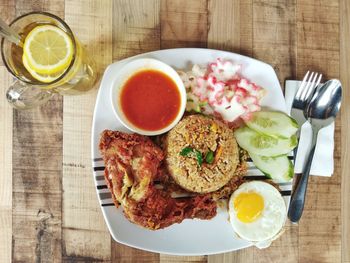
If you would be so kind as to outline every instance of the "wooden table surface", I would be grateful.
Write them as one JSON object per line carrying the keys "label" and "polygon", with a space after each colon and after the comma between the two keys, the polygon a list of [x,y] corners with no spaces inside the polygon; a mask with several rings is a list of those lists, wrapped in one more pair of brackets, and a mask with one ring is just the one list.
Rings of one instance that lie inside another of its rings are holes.
{"label": "wooden table surface", "polygon": [[0,15],[8,22],[20,15],[33,10],[44,10],[60,16],[67,22],[95,59],[100,74],[111,63],[127,57],[149,51],[179,47],[206,47],[236,52],[262,60],[273,66],[282,85],[285,79],[301,79],[306,70],[315,70],[324,74],[325,79],[340,78],[343,84],[344,96],[341,115],[336,122],[335,149],[335,172],[331,178],[312,177],[310,181],[304,215],[298,226],[288,224],[284,235],[265,250],[250,248],[235,252],[211,256],[189,257],[178,257],[146,252],[121,245],[113,241],[104,222],[95,192],[90,157],[90,139],[92,116],[97,91],[81,96],[71,97],[56,96],[44,106],[28,111],[16,111],[11,109],[5,99],[5,91],[13,80],[0,61],[0,223],[0,262],[212,262],[350,262],[350,231],[349,227],[350,211],[350,177],[347,173],[350,159],[348,133],[350,126],[350,71],[350,0],[242,0],[238,1],[222,0],[56,0],[0,0]]}

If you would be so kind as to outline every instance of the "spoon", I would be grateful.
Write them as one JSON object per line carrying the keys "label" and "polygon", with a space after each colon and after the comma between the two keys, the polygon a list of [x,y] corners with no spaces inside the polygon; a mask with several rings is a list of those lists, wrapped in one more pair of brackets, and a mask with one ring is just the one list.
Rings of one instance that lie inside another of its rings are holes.
{"label": "spoon", "polygon": [[310,153],[301,177],[291,198],[288,214],[289,219],[294,223],[296,223],[300,220],[304,206],[308,180],[317,140],[318,131],[334,122],[336,116],[340,109],[342,94],[342,90],[340,81],[336,79],[333,79],[328,81],[317,89],[304,113],[305,116],[312,126],[312,140]]}
{"label": "spoon", "polygon": [[0,35],[1,35],[7,39],[9,41],[21,47],[23,46],[23,43],[21,37],[11,28],[7,25],[5,21],[3,21],[0,17]]}

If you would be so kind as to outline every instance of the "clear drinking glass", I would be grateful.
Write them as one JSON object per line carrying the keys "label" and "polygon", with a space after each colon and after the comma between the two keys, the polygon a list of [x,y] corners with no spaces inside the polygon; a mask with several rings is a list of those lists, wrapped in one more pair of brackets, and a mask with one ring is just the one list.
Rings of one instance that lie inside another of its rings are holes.
{"label": "clear drinking glass", "polygon": [[29,109],[47,102],[56,92],[62,95],[77,95],[91,90],[97,82],[97,76],[95,70],[95,64],[91,57],[87,55],[84,49],[67,24],[60,18],[52,14],[44,12],[31,12],[15,19],[9,26],[24,39],[35,27],[45,25],[52,25],[57,27],[64,31],[69,37],[71,41],[73,50],[73,56],[69,65],[55,78],[50,82],[42,82],[36,79],[25,67],[22,60],[23,52],[23,48],[5,39],[2,39],[1,48],[2,58],[7,69],[16,79],[7,91],[6,97],[10,104],[17,109]]}

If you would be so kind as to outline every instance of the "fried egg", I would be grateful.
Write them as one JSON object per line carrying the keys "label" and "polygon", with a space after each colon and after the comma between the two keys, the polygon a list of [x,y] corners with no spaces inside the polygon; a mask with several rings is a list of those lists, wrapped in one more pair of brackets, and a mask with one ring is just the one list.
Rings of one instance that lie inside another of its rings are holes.
{"label": "fried egg", "polygon": [[268,183],[260,181],[251,181],[241,185],[231,196],[229,202],[229,214],[231,224],[236,234],[243,239],[253,242],[259,247],[266,247],[276,238],[281,231],[285,223],[287,215],[287,209],[283,198],[278,190],[273,186]]}

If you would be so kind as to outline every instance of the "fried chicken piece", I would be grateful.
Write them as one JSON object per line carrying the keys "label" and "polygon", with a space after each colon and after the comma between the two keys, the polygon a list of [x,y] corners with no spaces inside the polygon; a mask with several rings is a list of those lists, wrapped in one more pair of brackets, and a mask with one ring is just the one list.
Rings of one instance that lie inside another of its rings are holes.
{"label": "fried chicken piece", "polygon": [[130,221],[150,229],[160,229],[171,225],[175,223],[180,223],[186,218],[191,218],[210,219],[216,215],[216,203],[212,200],[210,195],[198,195],[193,197],[179,198],[171,198],[167,192],[153,188],[151,191],[151,195],[143,202],[132,202],[127,203],[127,210],[124,206],[125,215]]}
{"label": "fried chicken piece", "polygon": [[162,150],[151,141],[148,137],[135,134],[127,134],[116,131],[105,130],[101,136],[99,148],[105,163],[105,176],[108,187],[112,193],[113,199],[117,207],[120,203],[123,207],[125,216],[132,222],[150,229],[157,229],[165,227],[175,223],[179,223],[186,218],[193,218],[210,219],[216,215],[216,202],[212,200],[211,195],[199,195],[192,197],[181,199],[172,198],[170,192],[157,188],[154,183],[156,181],[166,181],[162,163],[164,156]]}
{"label": "fried chicken piece", "polygon": [[102,155],[105,163],[105,175],[108,187],[112,192],[116,202],[124,205],[128,198],[130,198],[138,202],[144,200],[149,191],[150,184],[153,180],[156,174],[161,161],[164,157],[161,149],[157,147],[154,147],[153,143],[146,137],[142,136],[106,130],[102,133],[99,146]]}

